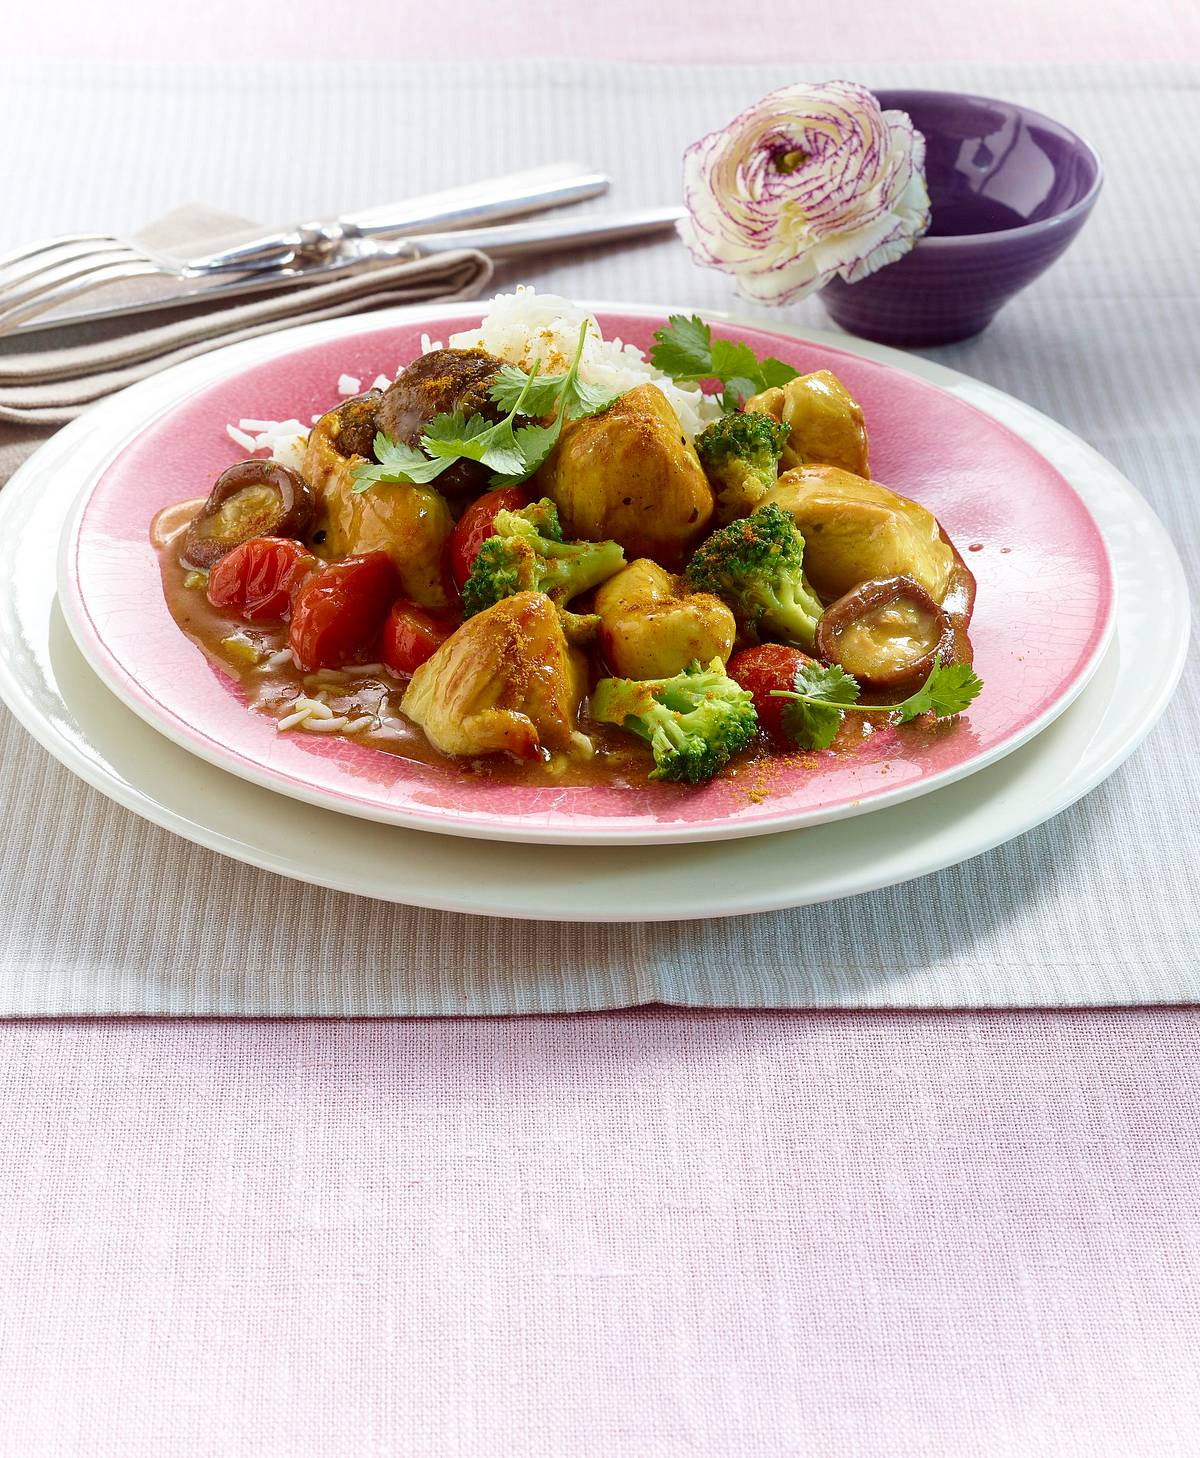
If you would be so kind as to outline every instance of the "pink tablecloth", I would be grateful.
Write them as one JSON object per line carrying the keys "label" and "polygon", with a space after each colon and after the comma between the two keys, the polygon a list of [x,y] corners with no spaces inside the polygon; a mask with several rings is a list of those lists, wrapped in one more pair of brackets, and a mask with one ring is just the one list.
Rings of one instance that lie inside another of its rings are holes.
{"label": "pink tablecloth", "polygon": [[465,0],[439,5],[423,0],[364,0],[332,10],[326,0],[289,0],[246,5],[242,0],[207,0],[182,39],[179,12],[154,0],[127,0],[116,26],[107,7],[90,0],[58,0],[54,7],[21,5],[5,18],[6,53],[135,61],[349,60],[511,58],[564,54],[578,59],[680,62],[838,62],[980,60],[1045,61],[1181,60],[1200,57],[1200,9],[1190,0],[1150,0],[1134,6],[1083,0],[923,0],[912,6],[875,0],[797,6],[794,0],[757,0],[737,7],[726,0],[606,0],[590,5],[565,0]]}
{"label": "pink tablecloth", "polygon": [[0,1142],[9,1176],[0,1186],[0,1281],[6,1294],[0,1361],[0,1452],[15,1458],[56,1455],[503,1458],[839,1458],[989,1455],[1194,1455],[1200,1427],[1196,1140],[1200,1021],[1189,1011],[882,1015],[645,1012],[634,1014],[476,1021],[309,1023],[46,1022],[11,1028],[0,1044]]}

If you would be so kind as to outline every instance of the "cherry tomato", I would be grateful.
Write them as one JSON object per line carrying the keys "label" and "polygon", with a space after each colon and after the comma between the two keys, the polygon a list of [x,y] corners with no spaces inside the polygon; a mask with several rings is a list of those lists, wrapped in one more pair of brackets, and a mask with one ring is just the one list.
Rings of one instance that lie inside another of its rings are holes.
{"label": "cherry tomato", "polygon": [[447,615],[436,615],[407,600],[401,599],[393,604],[383,631],[382,661],[399,676],[410,675],[437,650],[458,626],[457,620]]}
{"label": "cherry tomato", "polygon": [[299,667],[307,673],[323,667],[339,667],[355,660],[376,642],[391,605],[400,591],[399,575],[386,553],[374,552],[334,562],[310,576],[297,593],[293,605],[289,641]]}
{"label": "cherry tomato", "polygon": [[771,690],[792,690],[797,669],[815,661],[797,649],[776,643],[768,643],[740,651],[728,662],[727,674],[752,694],[760,727],[780,744],[791,743],[783,729],[781,716],[787,701],[771,696]]}
{"label": "cherry tomato", "polygon": [[316,560],[298,541],[280,537],[256,537],[236,546],[212,566],[207,583],[207,598],[214,607],[232,612],[249,622],[282,622],[291,609],[293,595],[309,572],[317,566]]}
{"label": "cherry tomato", "polygon": [[502,510],[516,511],[531,504],[533,497],[531,492],[525,485],[495,489],[481,496],[469,506],[457,523],[447,545],[447,561],[450,574],[457,588],[461,591],[482,544],[494,533],[495,516]]}

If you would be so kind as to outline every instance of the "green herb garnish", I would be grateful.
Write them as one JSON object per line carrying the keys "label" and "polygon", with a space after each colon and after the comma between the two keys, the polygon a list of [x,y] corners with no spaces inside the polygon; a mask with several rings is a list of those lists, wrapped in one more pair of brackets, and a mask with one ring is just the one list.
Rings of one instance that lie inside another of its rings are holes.
{"label": "green herb garnish", "polygon": [[713,339],[710,326],[697,316],[672,315],[665,327],[654,332],[655,344],[650,352],[650,362],[679,383],[694,383],[709,379],[718,379],[723,387],[721,402],[726,411],[737,409],[748,398],[769,388],[783,385],[798,375],[799,371],[772,356],[760,360],[745,342]]}
{"label": "green herb garnish", "polygon": [[[614,402],[616,395],[579,381],[578,374],[588,327],[585,320],[581,325],[575,354],[566,374],[541,376],[537,362],[529,374],[511,365],[503,365],[490,389],[491,398],[507,413],[495,424],[480,415],[464,416],[461,411],[440,414],[429,421],[418,448],[394,441],[381,431],[373,444],[378,463],[365,463],[355,469],[355,493],[365,491],[376,482],[430,483],[457,460],[473,460],[491,469],[491,486],[512,486],[530,478],[550,454],[566,422],[601,412]],[[551,416],[550,424],[515,425],[518,417],[536,420]]]}
{"label": "green herb garnish", "polygon": [[924,685],[901,703],[890,705],[865,705],[857,702],[860,690],[858,682],[838,665],[805,664],[797,671],[793,690],[771,690],[771,696],[789,700],[781,715],[785,732],[802,748],[823,749],[830,745],[847,711],[893,715],[896,723],[904,723],[931,711],[937,719],[962,713],[978,695],[984,685],[968,663],[943,664],[938,656]]}

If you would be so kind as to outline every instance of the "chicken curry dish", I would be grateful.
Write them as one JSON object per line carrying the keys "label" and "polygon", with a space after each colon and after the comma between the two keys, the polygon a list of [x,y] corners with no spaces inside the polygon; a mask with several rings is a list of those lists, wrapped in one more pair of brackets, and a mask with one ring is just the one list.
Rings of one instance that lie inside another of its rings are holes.
{"label": "chicken curry dish", "polygon": [[469,774],[559,783],[674,781],[698,785],[747,760],[794,751],[845,753],[880,724],[959,714],[978,694],[969,631],[976,583],[953,544],[928,509],[872,477],[864,412],[831,371],[804,374],[679,316],[659,330],[648,360],[631,346],[603,340],[594,319],[562,300],[557,328],[517,327],[533,291],[521,291],[503,323],[429,346],[391,381],[352,395],[318,418],[292,449],[232,464],[200,499],[165,509],[153,525],[167,602],[179,627],[243,689],[250,708],[274,717],[279,731],[342,736],[409,759],[456,764]]}

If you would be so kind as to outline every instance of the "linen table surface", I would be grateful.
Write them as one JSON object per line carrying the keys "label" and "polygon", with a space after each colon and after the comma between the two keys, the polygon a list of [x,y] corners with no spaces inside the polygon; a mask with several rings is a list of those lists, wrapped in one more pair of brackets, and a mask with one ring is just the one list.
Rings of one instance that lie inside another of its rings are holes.
{"label": "linen table surface", "polygon": [[[826,1009],[809,1015],[658,1010],[484,1022],[12,1023],[4,1026],[0,1278],[0,1453],[25,1454],[739,1454],[1187,1453],[1196,1451],[1197,1278],[1196,1013],[1110,1006],[1196,1001],[1197,771],[1187,746],[1198,707],[1193,664],[1169,713],[1132,761],[1075,808],[1010,845],[923,881],[826,907],[697,925],[531,926],[406,909],[292,884],[201,851],[135,819],[71,777],[0,712],[0,1012],[12,1014],[571,1012],[641,1003]],[[1151,499],[1195,572],[1199,300],[1195,264],[1200,64],[639,66],[570,62],[10,66],[0,87],[2,239],[98,225],[127,231],[189,199],[268,221],[320,214],[575,152],[614,173],[612,208],[673,199],[683,145],[783,81],[843,73],[872,85],[961,87],[1032,103],[1082,131],[1105,156],[1106,192],[1076,246],[978,339],[930,355],[1024,398],[1092,442]],[[754,312],[670,242],[541,267],[530,281],[573,296]],[[826,327],[815,301],[788,321]],[[835,1010],[925,1008],[907,1016]]]}

